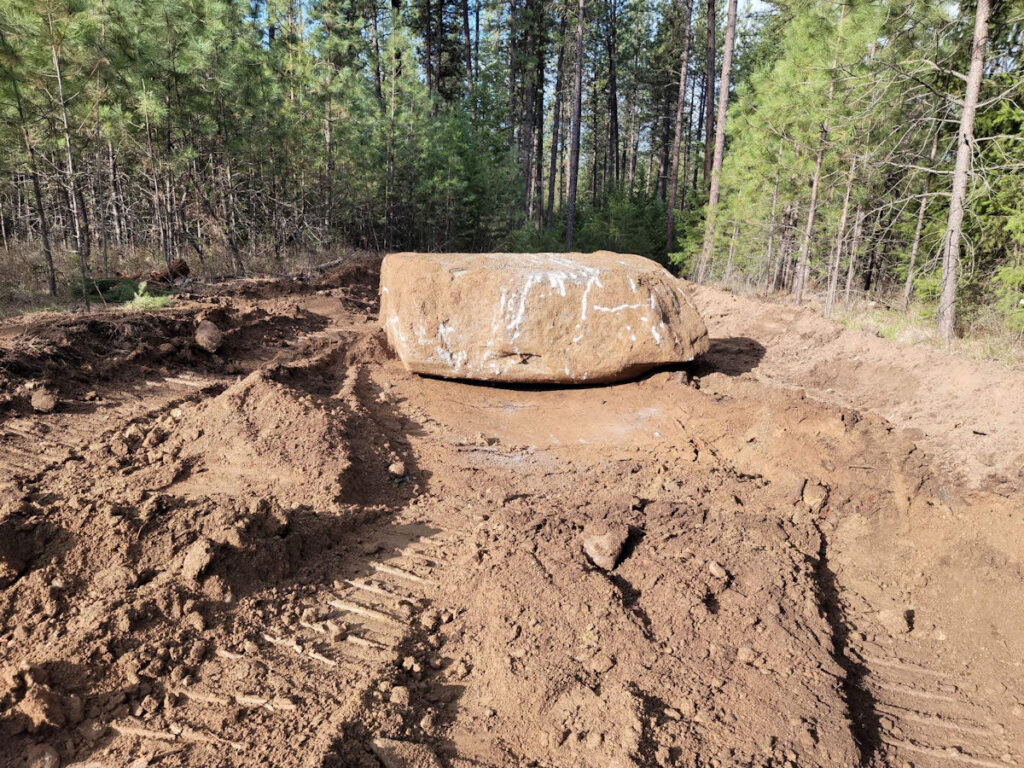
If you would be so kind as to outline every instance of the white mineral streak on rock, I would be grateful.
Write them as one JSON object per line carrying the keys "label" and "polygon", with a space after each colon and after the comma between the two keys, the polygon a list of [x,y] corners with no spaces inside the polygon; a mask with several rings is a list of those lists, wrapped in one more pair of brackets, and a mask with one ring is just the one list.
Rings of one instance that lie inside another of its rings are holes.
{"label": "white mineral streak on rock", "polygon": [[705,326],[682,287],[682,283],[657,264],[641,257],[600,252],[590,254],[390,254],[381,268],[381,322],[391,345],[408,369],[433,375],[503,381],[544,382],[608,381],[631,376],[656,365],[689,360],[708,349]]}

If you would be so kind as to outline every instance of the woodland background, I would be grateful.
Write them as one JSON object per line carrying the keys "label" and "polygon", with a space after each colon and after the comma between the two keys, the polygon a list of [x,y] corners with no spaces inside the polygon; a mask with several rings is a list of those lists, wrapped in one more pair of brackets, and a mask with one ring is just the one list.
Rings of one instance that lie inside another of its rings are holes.
{"label": "woodland background", "polygon": [[[979,0],[739,0],[515,0],[2,0],[0,12],[0,304],[35,307],[40,295],[75,296],[97,279],[157,268],[181,257],[206,276],[280,271],[352,249],[446,251],[609,249],[657,258],[688,277],[820,304],[829,315],[865,302],[932,323],[939,301],[957,156]],[[1021,68],[1024,0],[983,0],[988,32],[969,153],[963,222],[952,269],[959,333],[1001,333],[1019,347],[1024,325],[1024,105]],[[708,216],[709,189],[714,181],[715,214]]]}

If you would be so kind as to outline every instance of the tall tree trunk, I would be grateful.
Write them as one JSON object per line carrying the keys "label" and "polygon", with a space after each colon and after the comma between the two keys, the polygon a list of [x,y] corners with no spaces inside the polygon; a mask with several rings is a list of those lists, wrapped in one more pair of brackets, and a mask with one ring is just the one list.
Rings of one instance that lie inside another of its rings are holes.
{"label": "tall tree trunk", "polygon": [[913,288],[916,261],[919,250],[926,209],[929,184],[930,179],[926,179],[925,188],[920,201],[911,249],[908,261],[907,272],[901,302],[901,310],[907,312],[913,292]]}
{"label": "tall tree trunk", "polygon": [[607,160],[611,169],[611,174],[607,176],[617,182],[619,178],[619,133],[617,79],[617,35],[618,13],[618,0],[610,0],[609,4],[610,14],[606,44],[608,59],[608,116],[609,120],[608,133],[608,153]]}
{"label": "tall tree trunk", "polygon": [[[428,94],[433,95],[435,91],[435,83],[433,71],[433,57],[434,39],[432,27],[433,23],[431,0],[425,0],[425,32],[424,36],[425,52],[425,71]],[[437,0],[438,3],[443,0]]]}
{"label": "tall tree trunk", "polygon": [[671,160],[671,168],[668,185],[666,249],[670,252],[674,249],[674,220],[679,179],[679,170],[680,152],[683,130],[682,119],[685,97],[690,41],[690,33],[692,9],[692,0],[685,0],[684,9],[684,21],[679,83],[674,122],[674,133]]}
{"label": "tall tree trunk", "polygon": [[821,132],[821,144],[816,154],[815,168],[812,178],[811,193],[807,216],[801,242],[794,291],[794,303],[799,305],[802,300],[805,278],[808,268],[810,246],[817,210],[825,135],[827,129],[823,126]]}
{"label": "tall tree trunk", "polygon": [[712,171],[713,139],[715,130],[713,113],[714,95],[714,85],[716,50],[716,17],[715,0],[706,0],[707,6],[707,38],[705,84],[705,146],[703,176],[704,183],[707,184]]}
{"label": "tall tree trunk", "polygon": [[829,269],[829,278],[824,310],[825,317],[831,317],[836,298],[839,276],[843,242],[845,238],[849,204],[856,170],[857,159],[856,155],[851,162],[837,234]]}
{"label": "tall tree trunk", "polygon": [[556,80],[554,92],[552,139],[550,153],[551,153],[548,186],[548,195],[546,215],[545,219],[547,228],[552,228],[554,219],[554,203],[557,163],[560,152],[560,140],[562,101],[563,77],[563,67],[565,44],[566,14],[563,10],[559,26],[559,50],[556,67]]}
{"label": "tall tree trunk", "polygon": [[[378,24],[378,9],[376,0],[371,0],[370,5],[371,36],[374,55],[374,78],[375,92],[379,106],[383,104],[382,79],[381,72],[381,61]],[[329,93],[328,97],[330,100],[331,96]],[[331,79],[333,82],[333,73]]]}
{"label": "tall tree trunk", "polygon": [[469,15],[469,0],[462,0],[462,9],[465,55],[466,79],[468,92],[471,96],[473,92],[474,80],[473,61]]}
{"label": "tall tree trunk", "polygon": [[817,209],[817,201],[819,190],[822,164],[828,138],[830,113],[835,91],[835,74],[838,67],[840,49],[842,42],[842,32],[846,9],[845,4],[841,4],[836,47],[830,75],[825,114],[821,124],[819,140],[816,156],[815,169],[812,181],[811,198],[800,253],[797,280],[795,288],[794,303],[798,305],[801,303],[806,280],[809,273],[809,257],[810,245]]}
{"label": "tall tree trunk", "polygon": [[988,24],[990,12],[990,0],[977,0],[971,57],[959,130],[957,153],[952,182],[951,200],[943,246],[942,289],[939,302],[937,327],[941,340],[948,346],[955,334],[956,318],[956,300],[959,269],[959,253],[965,207],[974,133],[974,124],[983,72],[985,52],[988,36]]}
{"label": "tall tree trunk", "polygon": [[[707,103],[707,98],[708,82],[706,77],[699,78],[701,86],[701,95],[696,123],[693,132],[693,147],[692,152],[696,153],[697,149],[700,145],[700,134],[704,119]],[[694,156],[692,171],[692,189],[696,190],[698,181],[698,165]],[[696,83],[694,87],[694,93],[696,90]]]}
{"label": "tall tree trunk", "polygon": [[663,92],[663,106],[661,110],[661,139],[660,143],[661,149],[658,161],[658,191],[659,197],[663,202],[667,202],[669,172],[670,171],[671,137],[671,121],[670,117],[671,99],[671,87],[664,87]]}
{"label": "tall tree trunk", "polygon": [[573,244],[578,178],[581,128],[582,105],[583,29],[585,13],[585,0],[579,0],[576,28],[573,110],[570,143],[569,172],[567,203],[567,226],[566,251],[572,251]]}
{"label": "tall tree trunk", "polygon": [[848,311],[850,303],[852,285],[855,274],[856,265],[863,228],[863,223],[865,215],[859,205],[855,217],[855,223],[850,252],[844,294],[844,306]]}
{"label": "tall tree trunk", "polygon": [[736,243],[738,236],[738,224],[734,223],[729,248],[726,267],[723,278],[723,281],[727,286],[730,281],[733,267]]}
{"label": "tall tree trunk", "polygon": [[725,125],[736,22],[737,0],[729,0],[725,41],[724,46],[717,119],[709,196],[705,226],[704,240],[698,270],[697,278],[699,282],[705,279],[710,266],[714,237],[716,207],[719,198],[721,170],[724,151]]}
{"label": "tall tree trunk", "polygon": [[766,254],[762,287],[762,293],[767,295],[769,287],[769,277],[771,273],[776,225],[776,215],[780,176],[780,169],[782,156],[783,144],[780,140],[778,157],[776,163],[776,168],[770,212],[769,229],[769,234]]}
{"label": "tall tree trunk", "polygon": [[[34,144],[28,129],[26,117],[18,83],[14,81],[13,85],[22,134],[29,155],[30,167],[30,173],[38,216],[40,232],[47,275],[48,292],[51,297],[56,295],[55,271],[50,240],[50,233],[48,221],[44,205],[38,171],[38,163]],[[26,210],[28,205],[26,199]]]}
{"label": "tall tree trunk", "polygon": [[52,16],[48,16],[51,52],[57,86],[57,93],[60,104],[60,113],[63,132],[68,190],[75,241],[75,250],[82,286],[83,299],[86,310],[90,309],[88,266],[87,262],[88,250],[84,240],[88,235],[83,230],[83,224],[79,217],[79,209],[80,197],[77,193],[77,184],[71,146],[71,136],[64,95],[63,84],[55,33]]}
{"label": "tall tree trunk", "polygon": [[543,225],[544,214],[543,201],[543,159],[544,115],[545,69],[544,43],[542,39],[538,41],[536,76],[538,85],[536,89],[535,124],[535,138],[536,144],[534,152],[534,189],[531,197],[530,216],[539,226]]}
{"label": "tall tree trunk", "polygon": [[[519,137],[522,169],[524,182],[523,197],[523,210],[527,220],[531,219],[533,204],[533,171],[535,140],[534,136],[536,116],[537,89],[543,85],[537,82],[535,69],[526,68],[523,73],[525,84],[522,119]],[[525,35],[524,48],[527,56],[535,55],[539,47],[537,37],[536,4],[539,0],[526,0],[524,14],[527,30]]]}

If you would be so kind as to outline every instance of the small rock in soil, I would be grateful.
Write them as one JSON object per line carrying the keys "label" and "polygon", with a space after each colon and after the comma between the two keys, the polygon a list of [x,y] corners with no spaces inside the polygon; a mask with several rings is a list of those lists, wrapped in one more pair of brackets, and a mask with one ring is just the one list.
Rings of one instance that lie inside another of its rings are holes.
{"label": "small rock in soil", "polygon": [[584,529],[582,539],[584,552],[595,565],[604,570],[613,570],[617,565],[629,535],[628,527],[620,526],[605,528],[588,526]]}
{"label": "small rock in soil", "polygon": [[397,478],[405,476],[406,472],[406,468],[404,462],[400,461],[395,461],[389,465],[388,472],[393,476]]}
{"label": "small rock in soil", "polygon": [[58,403],[58,398],[52,391],[46,388],[41,388],[34,391],[30,400],[33,410],[39,413],[50,413],[55,409]]}
{"label": "small rock in soil", "polygon": [[891,635],[904,634],[910,631],[910,627],[907,618],[907,611],[902,609],[882,609],[877,614],[877,620]]}
{"label": "small rock in soil", "polygon": [[807,481],[803,488],[802,497],[804,502],[811,511],[816,513],[821,511],[828,499],[829,492],[827,487],[818,482]]}
{"label": "small rock in soil", "polygon": [[194,338],[196,344],[201,348],[208,352],[213,353],[219,349],[223,341],[223,332],[212,322],[208,320],[202,320],[197,327]]}
{"label": "small rock in soil", "polygon": [[712,561],[708,563],[708,570],[712,576],[718,579],[725,579],[729,576],[727,570],[720,564],[716,561]]}
{"label": "small rock in soil", "polygon": [[196,581],[212,561],[213,557],[211,542],[205,538],[201,538],[190,547],[184,559],[182,567],[182,575],[187,580]]}
{"label": "small rock in soil", "polygon": [[60,758],[55,748],[49,745],[38,745],[29,750],[27,758],[27,763],[30,768],[58,768],[61,764]]}

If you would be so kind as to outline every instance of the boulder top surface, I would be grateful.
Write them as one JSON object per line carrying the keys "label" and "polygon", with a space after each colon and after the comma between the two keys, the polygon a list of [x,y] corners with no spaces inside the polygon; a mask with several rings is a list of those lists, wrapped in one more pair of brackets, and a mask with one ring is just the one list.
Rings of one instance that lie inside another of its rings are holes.
{"label": "boulder top surface", "polygon": [[593,253],[389,253],[381,267],[381,320],[390,344],[409,371],[444,377],[531,383],[595,383],[627,378],[659,365],[689,361],[708,349],[707,330],[681,282],[656,262],[637,255],[600,251]]}

